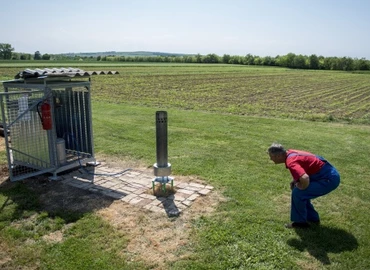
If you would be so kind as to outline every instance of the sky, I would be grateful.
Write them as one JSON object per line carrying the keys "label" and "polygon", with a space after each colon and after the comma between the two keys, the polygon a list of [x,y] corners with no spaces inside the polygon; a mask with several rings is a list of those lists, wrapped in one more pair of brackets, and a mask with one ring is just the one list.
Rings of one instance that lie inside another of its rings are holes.
{"label": "sky", "polygon": [[226,54],[243,56],[249,53],[260,57],[283,55],[290,53],[328,57],[332,56],[370,59],[370,0],[105,0],[101,1],[89,0],[19,0],[15,1],[0,0],[0,43],[10,43],[16,52],[31,53],[38,51],[42,54],[118,51],[123,52],[144,51],[195,54],[207,54],[214,53],[220,56]]}

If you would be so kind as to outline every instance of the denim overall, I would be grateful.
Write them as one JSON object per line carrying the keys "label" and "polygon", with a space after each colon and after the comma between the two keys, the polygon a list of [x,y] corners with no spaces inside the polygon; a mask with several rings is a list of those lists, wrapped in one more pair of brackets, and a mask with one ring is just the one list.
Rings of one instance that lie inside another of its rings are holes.
{"label": "denim overall", "polygon": [[[291,202],[291,221],[296,222],[308,222],[312,221],[314,222],[320,220],[318,212],[314,208],[310,200],[324,195],[332,191],[338,187],[340,182],[340,176],[336,168],[332,166],[329,162],[322,157],[316,155],[316,157],[325,162],[324,166],[316,173],[309,176],[310,181],[309,185],[305,190],[301,190],[295,187],[292,191]],[[304,154],[290,153],[287,158],[291,156],[304,156]]]}

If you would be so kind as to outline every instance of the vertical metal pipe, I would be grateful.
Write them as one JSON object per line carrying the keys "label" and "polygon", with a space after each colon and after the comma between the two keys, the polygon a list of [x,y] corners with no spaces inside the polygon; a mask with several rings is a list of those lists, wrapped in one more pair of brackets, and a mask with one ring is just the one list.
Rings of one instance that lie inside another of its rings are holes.
{"label": "vertical metal pipe", "polygon": [[90,142],[88,135],[89,133],[87,129],[87,117],[88,110],[86,110],[87,106],[86,105],[86,99],[87,95],[85,94],[87,93],[85,90],[81,93],[82,97],[82,105],[81,109],[83,124],[84,142],[84,148],[86,149],[85,152],[87,153],[91,153],[89,146],[89,142]]}
{"label": "vertical metal pipe", "polygon": [[85,153],[86,151],[84,147],[83,142],[85,141],[83,137],[83,126],[81,108],[81,93],[83,92],[77,91],[76,90],[76,95],[77,101],[76,99],[77,106],[76,111],[77,109],[76,121],[78,121],[78,125],[77,123],[79,135],[78,138],[78,144],[80,153]]}
{"label": "vertical metal pipe", "polygon": [[[72,89],[73,88],[69,87],[67,89],[66,87],[67,100],[68,100],[66,105],[68,110],[68,118],[69,128],[68,132],[69,142],[69,148],[74,151],[76,150],[75,143],[73,138],[74,134],[73,123],[73,112],[72,107],[73,109],[72,102]],[[75,152],[74,153],[75,155]]]}
{"label": "vertical metal pipe", "polygon": [[87,92],[88,90],[86,97],[86,103],[84,109],[87,114],[86,123],[87,125],[88,123],[87,129],[89,141],[89,150],[91,154],[92,157],[94,157],[94,142],[93,137],[92,118],[92,113],[91,94],[91,86],[90,81],[91,83],[91,78],[89,78],[89,84],[90,85],[86,86]]}
{"label": "vertical metal pipe", "polygon": [[[3,95],[0,95],[1,113],[3,126],[5,143],[7,155],[8,167],[9,176],[11,181],[12,181],[13,177],[12,162],[11,158],[10,147],[8,137],[8,133],[7,118],[5,112],[5,106],[3,98]],[[5,86],[4,92],[6,93],[8,92],[8,88],[6,87]],[[7,94],[5,97],[8,102],[9,97]]]}
{"label": "vertical metal pipe", "polygon": [[167,167],[168,163],[168,150],[167,145],[168,141],[167,136],[167,112],[165,111],[157,111],[156,114],[156,145],[157,153],[156,151],[157,157],[157,165],[159,168],[162,167]]}

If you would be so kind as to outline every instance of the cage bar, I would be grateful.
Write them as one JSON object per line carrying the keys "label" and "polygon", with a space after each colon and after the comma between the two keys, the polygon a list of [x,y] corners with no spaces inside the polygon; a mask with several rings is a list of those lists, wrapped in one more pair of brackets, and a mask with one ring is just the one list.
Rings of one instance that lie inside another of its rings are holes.
{"label": "cage bar", "polygon": [[[90,77],[75,80],[70,77],[44,77],[21,79],[3,82],[4,92],[0,94],[1,112],[8,163],[10,181],[17,181],[49,172],[53,175],[50,179],[58,180],[58,173],[90,163],[95,163],[93,142],[91,108],[91,96]],[[52,116],[52,130],[43,130],[41,118],[40,106],[45,100],[50,104]]]}

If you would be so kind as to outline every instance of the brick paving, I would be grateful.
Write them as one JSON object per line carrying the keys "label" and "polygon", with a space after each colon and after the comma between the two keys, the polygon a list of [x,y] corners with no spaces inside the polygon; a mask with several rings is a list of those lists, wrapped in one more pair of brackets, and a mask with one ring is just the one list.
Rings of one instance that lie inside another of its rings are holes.
{"label": "brick paving", "polygon": [[190,183],[177,182],[175,178],[173,184],[176,191],[174,194],[167,197],[160,197],[152,195],[152,181],[156,178],[151,174],[133,169],[125,171],[115,168],[110,168],[105,164],[94,167],[87,166],[70,172],[68,174],[60,175],[61,180],[64,184],[102,194],[116,200],[120,200],[126,203],[147,209],[151,211],[165,214],[169,216],[178,216],[183,211],[192,205],[192,204],[199,196],[205,196],[210,193],[213,188],[212,186],[189,182]]}

